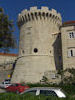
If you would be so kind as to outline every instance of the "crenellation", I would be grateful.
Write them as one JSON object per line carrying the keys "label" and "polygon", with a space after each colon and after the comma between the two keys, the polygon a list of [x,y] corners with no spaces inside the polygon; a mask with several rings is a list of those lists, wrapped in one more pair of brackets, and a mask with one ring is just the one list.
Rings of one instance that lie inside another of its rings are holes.
{"label": "crenellation", "polygon": [[24,17],[22,15],[22,21],[24,21]]}
{"label": "crenellation", "polygon": [[42,16],[41,12],[38,12],[38,16],[41,20]]}
{"label": "crenellation", "polygon": [[54,9],[52,9],[51,12],[56,15],[57,13],[58,12]]}
{"label": "crenellation", "polygon": [[28,21],[30,21],[30,16],[28,12],[27,17]]}
{"label": "crenellation", "polygon": [[31,17],[33,21],[34,19],[34,13],[31,13]]}
{"label": "crenellation", "polygon": [[53,15],[53,22],[56,23],[57,22],[56,18],[57,17]]}
{"label": "crenellation", "polygon": [[[55,20],[55,21],[52,22],[58,22],[59,23],[60,20],[60,23],[61,23],[61,15],[59,13],[57,13],[57,11],[53,9],[52,10],[49,10],[49,8],[48,7],[41,7],[41,9],[37,9],[37,7],[31,7],[30,10],[28,10],[26,9],[21,12],[21,14],[20,13],[18,18],[18,22],[20,25],[21,21],[24,23],[24,20],[25,20],[25,22],[27,22],[35,19],[38,20],[38,18],[42,19],[42,17],[44,17],[44,19],[47,17],[49,19],[49,18],[52,18],[52,20]],[[21,20],[21,18],[23,19]],[[22,16],[24,16],[22,17]],[[57,20],[57,21],[56,20]],[[20,22],[20,23],[19,22]]]}
{"label": "crenellation", "polygon": [[55,23],[57,23],[58,18],[59,17],[55,16]]}
{"label": "crenellation", "polygon": [[42,6],[41,9],[41,11],[45,11],[43,12],[49,11],[49,8],[47,7]]}
{"label": "crenellation", "polygon": [[24,14],[28,12],[27,8],[26,10],[25,8],[24,10],[20,12],[23,14]]}
{"label": "crenellation", "polygon": [[[53,15],[52,13],[48,13],[47,11],[47,13],[43,12],[30,12],[24,15],[19,15],[18,19],[18,23],[20,27],[25,21],[26,22],[33,20],[38,20],[40,17],[40,19],[44,18],[45,21],[46,17],[49,21],[49,19],[53,21],[55,23],[59,23],[59,25],[62,24],[61,21],[58,16]],[[21,25],[20,24],[21,22]]]}
{"label": "crenellation", "polygon": [[38,21],[38,14],[39,13],[35,12],[35,16]]}
{"label": "crenellation", "polygon": [[25,22],[27,22],[28,21],[26,13],[24,17],[25,18]]}
{"label": "crenellation", "polygon": [[34,11],[32,12],[37,11],[37,7],[30,7],[30,11]]}
{"label": "crenellation", "polygon": [[61,22],[62,20],[60,13],[58,13],[58,17],[59,16],[58,18],[60,19]]}
{"label": "crenellation", "polygon": [[21,19],[21,16],[20,18],[21,14],[19,14],[18,17],[18,23]]}

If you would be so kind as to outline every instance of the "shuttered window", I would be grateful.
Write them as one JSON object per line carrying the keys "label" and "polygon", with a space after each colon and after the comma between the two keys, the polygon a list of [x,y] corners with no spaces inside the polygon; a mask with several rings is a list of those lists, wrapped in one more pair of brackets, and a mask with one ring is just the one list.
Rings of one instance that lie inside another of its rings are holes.
{"label": "shuttered window", "polygon": [[75,55],[75,48],[70,48],[72,49],[68,49],[68,57],[74,57]]}
{"label": "shuttered window", "polygon": [[69,35],[70,40],[71,38],[75,38],[75,32],[70,32]]}

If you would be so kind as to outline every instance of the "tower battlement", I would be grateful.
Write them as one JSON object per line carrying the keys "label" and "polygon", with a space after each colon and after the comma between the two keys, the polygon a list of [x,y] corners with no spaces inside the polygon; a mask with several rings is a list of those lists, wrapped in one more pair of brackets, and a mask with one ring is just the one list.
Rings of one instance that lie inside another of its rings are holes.
{"label": "tower battlement", "polygon": [[62,20],[61,17],[60,13],[56,13],[58,12],[54,9],[49,10],[49,8],[47,7],[41,7],[41,9],[39,9],[36,7],[30,7],[30,10],[28,10],[26,9],[21,12],[18,16],[18,24],[19,28],[23,23],[25,23],[29,21],[41,19],[47,19],[54,22],[54,23],[58,23],[56,24],[61,25]]}

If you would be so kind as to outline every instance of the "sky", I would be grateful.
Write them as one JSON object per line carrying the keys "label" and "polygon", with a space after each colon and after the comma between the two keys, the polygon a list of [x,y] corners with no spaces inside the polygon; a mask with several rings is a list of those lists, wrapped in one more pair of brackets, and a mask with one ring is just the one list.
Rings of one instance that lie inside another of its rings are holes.
{"label": "sky", "polygon": [[[61,14],[62,18],[62,22],[71,21],[75,20],[75,0],[0,0],[0,7],[4,8],[5,14],[7,14],[9,17],[9,19],[14,21],[15,30],[14,33],[15,37],[17,40],[17,44],[19,44],[18,40],[19,42],[19,30],[17,26],[17,19],[18,15],[22,10],[27,9],[28,9],[33,6],[38,6],[36,7],[41,8],[41,6],[46,6],[50,8],[48,9],[52,9],[52,8],[56,10]],[[18,53],[18,49],[13,49],[15,50],[11,50],[11,53]]]}

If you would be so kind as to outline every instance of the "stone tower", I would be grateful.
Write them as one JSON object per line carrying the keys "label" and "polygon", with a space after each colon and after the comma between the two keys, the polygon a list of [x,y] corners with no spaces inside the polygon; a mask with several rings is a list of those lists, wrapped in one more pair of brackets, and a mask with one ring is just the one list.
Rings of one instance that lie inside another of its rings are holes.
{"label": "stone tower", "polygon": [[13,73],[12,80],[10,81],[15,82],[28,82],[33,83],[40,82],[40,81],[45,74],[46,73],[50,71],[56,71],[55,63],[54,59],[54,55],[53,44],[55,40],[54,36],[52,35],[57,34],[61,31],[59,31],[59,27],[60,27],[62,23],[61,19],[61,15],[54,10],[55,9],[50,10],[46,7],[41,7],[41,9],[37,9],[37,7],[31,7],[30,10],[24,9],[18,17],[18,25],[20,30],[20,34],[19,51],[19,55],[15,69]]}

